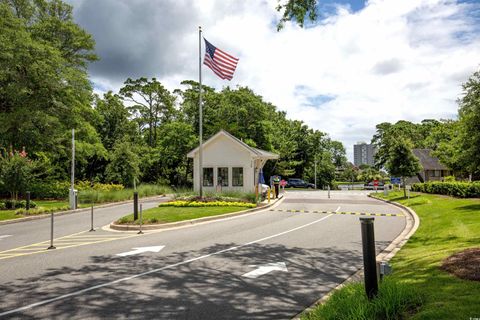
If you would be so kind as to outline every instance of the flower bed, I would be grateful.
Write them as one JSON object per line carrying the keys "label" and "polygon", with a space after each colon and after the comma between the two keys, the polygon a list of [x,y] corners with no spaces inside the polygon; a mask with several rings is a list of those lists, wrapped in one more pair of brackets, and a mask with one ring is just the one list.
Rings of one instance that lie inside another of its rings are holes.
{"label": "flower bed", "polygon": [[159,204],[159,207],[216,207],[240,207],[253,208],[257,206],[252,203],[243,202],[223,201],[212,201],[208,202],[198,201],[193,201],[175,200],[177,201],[168,202]]}

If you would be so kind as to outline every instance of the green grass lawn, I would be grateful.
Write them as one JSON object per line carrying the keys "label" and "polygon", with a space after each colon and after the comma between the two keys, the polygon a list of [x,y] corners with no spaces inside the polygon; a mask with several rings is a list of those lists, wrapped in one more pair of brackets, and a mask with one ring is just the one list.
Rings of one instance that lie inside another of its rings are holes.
{"label": "green grass lawn", "polygon": [[[374,319],[473,319],[480,318],[480,282],[459,279],[440,269],[443,260],[454,253],[473,247],[480,247],[480,199],[460,199],[444,196],[412,193],[409,200],[403,198],[403,191],[397,191],[385,196],[381,193],[373,194],[375,196],[397,202],[412,208],[418,215],[420,219],[420,225],[417,231],[391,261],[394,273],[387,278],[393,283],[407,288],[419,297],[408,297],[409,292],[398,292],[396,298],[394,295],[381,298],[379,303],[371,303],[364,299],[364,292],[353,284],[340,289],[323,305],[306,315],[301,319],[370,319],[363,316],[375,308],[379,312]],[[392,306],[396,306],[395,316],[377,316],[383,312],[392,311]],[[405,309],[402,300],[409,301],[410,308]],[[423,304],[418,308],[416,302],[420,298]]]}
{"label": "green grass lawn", "polygon": [[[235,212],[248,209],[244,207],[157,207],[143,211],[143,224],[154,223],[163,223],[174,222],[212,216]],[[134,222],[133,217],[133,213],[129,215],[121,218],[116,222],[123,224],[130,224]],[[134,223],[139,225],[139,219]]]}
{"label": "green grass lawn", "polygon": [[454,253],[467,248],[480,247],[480,199],[460,199],[443,196],[412,193],[410,200],[403,199],[403,192],[392,192],[386,197],[379,193],[377,196],[398,202],[411,208],[420,216],[420,227],[407,243],[391,261],[394,272],[391,277],[418,289],[425,297],[425,303],[418,312],[410,319],[467,319],[480,317],[480,283],[459,279],[439,269],[443,259]]}

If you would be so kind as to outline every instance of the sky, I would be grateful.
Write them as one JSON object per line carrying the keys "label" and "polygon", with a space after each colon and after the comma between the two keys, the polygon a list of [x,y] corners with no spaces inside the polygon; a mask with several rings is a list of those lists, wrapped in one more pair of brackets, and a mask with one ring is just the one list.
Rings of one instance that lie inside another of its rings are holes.
{"label": "sky", "polygon": [[462,85],[472,73],[480,69],[480,0],[320,0],[318,7],[319,20],[310,22],[302,29],[294,23],[287,23],[283,31],[277,32],[276,25],[281,15],[275,10],[277,0],[79,0],[67,0],[74,8],[74,20],[92,34],[96,42],[96,51],[100,60],[89,65],[89,74],[96,92],[117,91],[127,78],[155,77],[170,89],[181,88],[180,82],[186,79],[198,80],[198,26],[202,25],[203,36],[216,46],[240,59],[233,80],[229,81],[218,79],[209,68],[203,67],[202,75],[204,84],[220,89],[225,86],[248,86],[267,101],[287,112],[287,117],[303,121],[312,128],[328,133],[332,139],[341,141],[346,146],[348,159],[353,160],[353,144],[361,141],[370,142],[377,123],[403,120],[418,122],[424,119],[451,119],[457,116],[457,100],[462,94]]}

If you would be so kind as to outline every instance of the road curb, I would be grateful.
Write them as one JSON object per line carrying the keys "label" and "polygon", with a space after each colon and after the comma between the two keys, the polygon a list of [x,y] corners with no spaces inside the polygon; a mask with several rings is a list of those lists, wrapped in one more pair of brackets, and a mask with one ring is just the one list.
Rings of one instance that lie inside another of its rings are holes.
{"label": "road curb", "polygon": [[[395,202],[374,197],[368,194],[367,197],[377,200],[396,206],[406,213],[406,225],[403,231],[383,250],[376,256],[377,262],[382,261],[386,262],[390,261],[416,231],[420,224],[420,220],[415,211],[410,208]],[[348,278],[310,306],[291,319],[294,320],[300,320],[301,316],[309,312],[321,304],[325,303],[332,294],[337,290],[343,287],[350,282],[361,281],[363,278],[363,267],[349,277]]]}
{"label": "road curb", "polygon": [[[42,214],[25,217],[16,219],[0,221],[0,226],[5,225],[24,222],[41,219],[47,218],[51,216],[51,213],[45,213],[47,214]],[[83,208],[79,209],[62,211],[54,212],[54,216],[60,216],[70,214],[90,211],[91,207]],[[132,200],[127,200],[118,202],[114,202],[96,206],[94,206],[94,209],[99,209],[106,208],[118,205],[129,204],[127,203],[133,202],[133,198]],[[163,198],[167,197],[169,195],[160,195],[156,196],[140,198],[140,200],[147,201]]]}
{"label": "road curb", "polygon": [[[210,221],[219,220],[233,217],[264,210],[269,208],[281,202],[280,201],[284,198],[283,193],[278,199],[272,202],[261,207],[254,208],[231,213],[228,213],[220,215],[201,218],[183,221],[161,224],[148,224],[142,225],[142,230],[157,230],[175,228],[179,227],[192,225]],[[109,226],[110,229],[117,231],[140,231],[140,225],[129,225],[117,224],[113,221]]]}

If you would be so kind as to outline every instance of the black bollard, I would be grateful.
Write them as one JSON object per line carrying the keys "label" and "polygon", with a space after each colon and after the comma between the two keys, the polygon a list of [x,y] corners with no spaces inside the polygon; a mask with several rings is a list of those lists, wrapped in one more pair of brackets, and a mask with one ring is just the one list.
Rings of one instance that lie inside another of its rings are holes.
{"label": "black bollard", "polygon": [[363,253],[364,269],[364,278],[366,294],[369,299],[373,299],[377,295],[378,291],[378,285],[375,247],[374,230],[374,217],[360,217],[361,224],[362,242]]}
{"label": "black bollard", "polygon": [[26,210],[28,211],[30,208],[30,191],[27,191],[26,194]]}
{"label": "black bollard", "polygon": [[140,217],[139,230],[138,234],[143,234],[142,229],[143,218],[142,213],[142,204],[140,204]]}
{"label": "black bollard", "polygon": [[135,222],[138,218],[138,192],[135,191],[134,194],[134,220]]}
{"label": "black bollard", "polygon": [[90,228],[89,232],[94,232],[95,230],[93,224],[94,224],[93,221],[94,217],[93,219],[94,211],[94,205],[92,201],[91,208],[91,230]]}
{"label": "black bollard", "polygon": [[51,212],[51,224],[50,245],[47,249],[55,249],[57,248],[53,245],[54,229],[54,214],[55,213]]}

